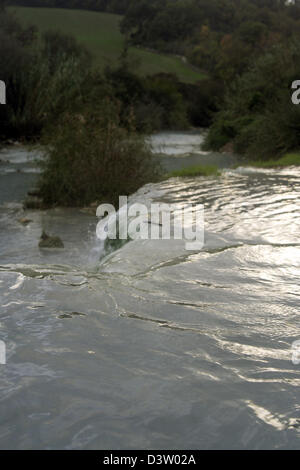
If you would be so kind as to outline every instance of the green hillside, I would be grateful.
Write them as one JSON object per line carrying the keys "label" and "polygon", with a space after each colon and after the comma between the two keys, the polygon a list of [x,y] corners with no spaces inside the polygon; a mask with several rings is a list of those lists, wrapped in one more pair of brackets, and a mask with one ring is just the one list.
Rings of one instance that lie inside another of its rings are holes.
{"label": "green hillside", "polygon": [[[122,51],[124,40],[119,30],[119,24],[121,16],[113,14],[78,10],[19,7],[10,7],[10,10],[16,11],[17,18],[26,24],[35,24],[41,32],[50,29],[59,30],[74,35],[78,41],[86,45],[93,55],[97,65],[103,68],[107,65],[112,65],[116,63]],[[181,81],[193,83],[203,78],[204,75],[197,71],[187,64],[184,64],[180,58],[155,53],[137,48],[130,48],[130,57],[137,58],[140,62],[140,72],[145,75],[164,72],[175,73]]]}

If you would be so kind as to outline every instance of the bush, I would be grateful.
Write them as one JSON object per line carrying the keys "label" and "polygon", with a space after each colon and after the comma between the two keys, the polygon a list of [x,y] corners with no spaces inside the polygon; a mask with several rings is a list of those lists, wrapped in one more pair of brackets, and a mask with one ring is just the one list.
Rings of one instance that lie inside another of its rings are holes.
{"label": "bush", "polygon": [[87,107],[79,113],[65,113],[56,126],[45,135],[44,140],[46,144],[46,156],[43,165],[43,172],[40,182],[40,194],[46,204],[71,206],[86,205],[96,201],[117,204],[119,195],[129,195],[151,180],[156,179],[159,173],[150,151],[147,146],[143,137],[136,135],[133,116],[129,116],[126,128],[120,124],[120,108],[118,104],[107,99],[95,108]]}
{"label": "bush", "polygon": [[147,78],[145,82],[145,87],[147,94],[148,101],[154,103],[163,111],[161,115],[161,128],[166,129],[184,129],[188,127],[187,108],[180,90],[180,85],[176,77],[171,74],[158,74]]}
{"label": "bush", "polygon": [[188,127],[187,110],[180,88],[180,84],[175,76],[171,74],[158,74],[150,77],[142,78],[130,71],[134,66],[128,60],[125,50],[125,55],[117,68],[114,69],[108,68],[105,73],[105,78],[107,82],[111,87],[113,95],[122,103],[122,115],[127,116],[129,107],[133,107],[137,120],[138,131],[149,133],[156,130],[165,129],[183,129]]}
{"label": "bush", "polygon": [[180,84],[180,91],[182,92],[187,108],[188,121],[195,127],[206,127],[211,126],[213,115],[217,110],[217,105],[221,102],[224,91],[222,82],[211,79],[205,79],[196,84]]}
{"label": "bush", "polygon": [[236,127],[233,119],[225,112],[221,112],[216,115],[215,120],[208,133],[203,145],[203,150],[210,150],[217,151],[221,149],[225,145],[233,140],[237,133]]}
{"label": "bush", "polygon": [[297,44],[292,41],[289,45],[274,47],[272,51],[263,56],[246,72],[233,83],[227,90],[223,110],[216,114],[214,122],[208,134],[204,147],[218,150],[228,142],[233,142],[234,150],[238,153],[254,159],[262,159],[278,158],[285,153],[300,147],[300,107],[292,104],[291,99],[291,83],[300,76],[300,52]]}

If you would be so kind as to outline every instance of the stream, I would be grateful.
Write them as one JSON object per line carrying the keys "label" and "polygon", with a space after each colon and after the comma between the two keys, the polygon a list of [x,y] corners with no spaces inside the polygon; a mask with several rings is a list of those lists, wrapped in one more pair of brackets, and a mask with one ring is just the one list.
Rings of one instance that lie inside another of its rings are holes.
{"label": "stream", "polygon": [[[212,154],[199,150],[203,135],[195,133],[163,133],[152,137],[153,150],[170,171],[186,165],[211,162],[222,168],[220,177],[173,178],[141,188],[131,199],[141,202],[156,202],[205,204],[205,245],[201,251],[186,251],[181,240],[134,240],[105,257],[103,245],[96,237],[97,218],[84,210],[58,208],[42,211],[23,211],[22,201],[36,179],[35,153],[19,145],[0,150],[0,340],[5,342],[7,351],[6,365],[0,365],[0,449],[298,449],[300,433],[300,366],[292,362],[292,343],[300,339],[300,239],[300,168],[293,167],[273,170],[246,168],[231,169],[236,157],[232,155]],[[64,249],[42,250],[37,246],[43,229],[63,239]],[[27,225],[20,221],[27,217]]]}

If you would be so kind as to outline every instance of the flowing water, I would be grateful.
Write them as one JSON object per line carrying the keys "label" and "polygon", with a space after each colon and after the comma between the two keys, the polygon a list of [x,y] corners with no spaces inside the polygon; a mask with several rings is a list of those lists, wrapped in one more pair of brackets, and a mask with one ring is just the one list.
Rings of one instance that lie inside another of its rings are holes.
{"label": "flowing water", "polygon": [[[291,347],[293,342],[300,339],[299,322],[300,288],[299,202],[300,168],[274,170],[224,169],[220,177],[173,179],[143,187],[133,196],[133,200],[177,203],[203,203],[205,207],[205,247],[200,251],[186,251],[182,241],[132,241],[108,256],[103,256],[103,244],[96,239],[95,231],[97,219],[83,211],[72,209],[23,212],[21,201],[36,176],[31,153],[22,148],[14,147],[0,153],[0,340],[5,341],[7,349],[7,365],[0,365],[0,448],[5,449],[224,449],[299,448],[300,426],[300,366],[292,362]],[[164,141],[173,160],[211,158],[194,151],[191,135],[154,136],[154,147]],[[39,250],[38,243],[42,228],[61,237],[65,245],[63,250]],[[19,222],[22,216],[31,219],[27,226]],[[169,150],[175,142],[178,152]]]}

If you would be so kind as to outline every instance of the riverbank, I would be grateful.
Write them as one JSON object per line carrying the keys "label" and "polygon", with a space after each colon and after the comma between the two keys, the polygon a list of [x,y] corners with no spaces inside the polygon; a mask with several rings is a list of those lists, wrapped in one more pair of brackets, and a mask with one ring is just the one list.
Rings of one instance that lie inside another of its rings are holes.
{"label": "riverbank", "polygon": [[[160,179],[164,180],[174,177],[189,177],[204,176],[209,177],[216,176],[221,174],[222,169],[232,169],[246,167],[266,169],[285,168],[292,166],[299,166],[300,162],[300,153],[287,154],[279,160],[261,161],[246,161],[238,156],[228,152],[219,153],[215,152],[202,151],[201,147],[205,137],[206,131],[202,129],[182,132],[163,132],[157,133],[146,139],[156,160],[161,167],[161,175]],[[38,178],[31,188],[30,187],[24,200],[24,208],[27,210],[37,209],[42,210],[49,209],[51,205],[44,202],[39,191],[35,189]],[[86,213],[94,214],[97,207],[103,200],[95,200],[88,204],[79,204]],[[9,149],[13,152],[14,148],[23,150],[21,142],[10,142]],[[35,169],[39,172],[38,168]]]}
{"label": "riverbank", "polygon": [[294,152],[293,153],[289,153],[285,155],[278,159],[272,159],[264,161],[251,161],[246,164],[249,166],[260,168],[282,168],[290,166],[300,166],[300,153]]}

